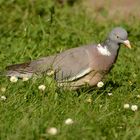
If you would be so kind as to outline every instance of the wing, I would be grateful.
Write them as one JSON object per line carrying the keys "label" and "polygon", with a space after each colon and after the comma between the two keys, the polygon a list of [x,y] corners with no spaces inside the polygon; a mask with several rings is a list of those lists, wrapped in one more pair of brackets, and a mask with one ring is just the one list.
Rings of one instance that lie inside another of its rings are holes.
{"label": "wing", "polygon": [[58,81],[65,80],[72,81],[84,76],[84,75],[88,74],[91,70],[89,66],[89,60],[87,51],[86,47],[78,47],[80,48],[75,48],[71,49],[59,54],[53,64],[53,68],[55,69],[56,73],[56,80]]}
{"label": "wing", "polygon": [[51,56],[46,57],[36,60],[26,63],[22,64],[18,64],[10,66],[7,67],[7,75],[10,76],[14,76],[21,77],[25,76],[25,75],[30,77],[34,74],[39,74],[47,72],[52,69],[55,73],[55,79],[58,81],[63,81],[67,80],[69,81],[73,81],[82,77],[90,72],[91,70],[89,66],[89,60],[87,51],[86,47],[80,47],[78,48],[73,48],[58,54]]}

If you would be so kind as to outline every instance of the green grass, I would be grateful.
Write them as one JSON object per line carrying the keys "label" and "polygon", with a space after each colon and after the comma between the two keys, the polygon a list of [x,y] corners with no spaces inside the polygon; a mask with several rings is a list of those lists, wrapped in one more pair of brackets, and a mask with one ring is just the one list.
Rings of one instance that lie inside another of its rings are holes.
{"label": "green grass", "polygon": [[[32,79],[26,82],[19,81],[16,83],[10,83],[9,79],[5,77],[0,77],[0,87],[6,87],[6,92],[0,92],[0,96],[4,95],[8,98],[4,101],[0,100],[0,140],[39,140],[43,139],[72,140],[125,140],[140,140],[140,114],[139,110],[133,113],[130,109],[126,110],[122,107],[126,103],[138,105],[140,109],[140,100],[136,97],[140,92],[140,30],[140,24],[138,18],[131,17],[127,21],[119,20],[117,23],[112,20],[98,21],[95,14],[91,16],[85,12],[84,8],[77,4],[72,7],[55,5],[53,2],[45,0],[35,1],[10,0],[6,1],[2,0],[0,2],[0,69],[3,70],[7,65],[12,64],[19,63],[60,52],[67,49],[85,44],[98,43],[105,39],[108,32],[114,27],[119,25],[126,28],[129,32],[129,39],[132,43],[133,49],[130,50],[122,46],[119,55],[117,62],[114,67],[105,79],[105,85],[102,89],[92,88],[86,88],[79,91],[69,91],[56,88],[54,83],[50,83],[48,78],[44,77],[37,79]],[[46,133],[46,129],[50,127],[56,127],[59,132],[56,136],[51,136]],[[71,117],[75,122],[73,125],[67,126],[64,124],[64,120]],[[45,92],[40,92],[37,87],[41,84],[45,84],[46,88]],[[92,99],[91,103],[87,102],[88,97]],[[108,92],[113,92],[112,96],[107,95]]]}

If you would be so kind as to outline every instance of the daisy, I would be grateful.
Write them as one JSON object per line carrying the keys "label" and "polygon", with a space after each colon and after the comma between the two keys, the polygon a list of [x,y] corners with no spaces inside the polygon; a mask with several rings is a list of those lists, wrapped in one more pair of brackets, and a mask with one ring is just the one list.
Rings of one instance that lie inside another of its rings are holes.
{"label": "daisy", "polygon": [[131,108],[132,111],[137,111],[138,110],[138,106],[136,105],[132,105]]}
{"label": "daisy", "polygon": [[5,87],[1,87],[1,92],[5,92],[6,90],[6,88]]}
{"label": "daisy", "polygon": [[30,79],[28,77],[24,77],[23,76],[22,81],[28,81]]}
{"label": "daisy", "polygon": [[47,72],[48,77],[49,76],[54,75],[54,71],[52,70],[51,70]]}
{"label": "daisy", "polygon": [[104,83],[101,81],[97,83],[97,87],[100,88],[104,86]]}
{"label": "daisy", "polygon": [[10,79],[11,82],[16,83],[18,80],[18,78],[14,76],[11,76]]}
{"label": "daisy", "polygon": [[38,88],[39,90],[44,91],[46,88],[46,86],[44,85],[39,85]]}
{"label": "daisy", "polygon": [[67,125],[70,125],[74,123],[74,122],[71,118],[67,118],[69,119],[66,119],[64,123]]}
{"label": "daisy", "polygon": [[108,96],[112,96],[113,94],[112,93],[108,93]]}
{"label": "daisy", "polygon": [[130,105],[128,104],[124,104],[124,109],[126,109],[130,108]]}
{"label": "daisy", "polygon": [[137,95],[137,98],[140,98],[140,95]]}
{"label": "daisy", "polygon": [[51,135],[56,135],[58,132],[57,128],[53,127],[47,129],[47,133]]}
{"label": "daisy", "polygon": [[1,96],[1,100],[5,101],[7,99],[6,96],[2,95],[4,96]]}
{"label": "daisy", "polygon": [[92,102],[92,98],[90,97],[85,100],[89,103],[91,103]]}

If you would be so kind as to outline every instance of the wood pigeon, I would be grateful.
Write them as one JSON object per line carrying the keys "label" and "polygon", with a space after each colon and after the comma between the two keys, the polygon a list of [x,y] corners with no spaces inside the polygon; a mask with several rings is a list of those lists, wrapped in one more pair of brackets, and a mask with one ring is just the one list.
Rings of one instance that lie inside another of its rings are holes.
{"label": "wood pigeon", "polygon": [[62,86],[71,87],[71,89],[77,89],[86,84],[90,85],[88,86],[93,86],[97,84],[104,76],[104,75],[108,73],[112,66],[115,62],[117,58],[120,45],[120,44],[124,44],[126,47],[131,48],[130,42],[127,38],[128,35],[126,30],[121,27],[116,27],[110,32],[105,41],[99,44],[92,45],[82,46],[75,48],[70,49],[60,53],[45,57],[25,63],[12,65],[7,67],[6,75],[9,76],[15,76],[21,78],[26,77],[30,78],[34,75],[44,74],[49,75],[53,74],[54,78],[57,82],[59,86]]}

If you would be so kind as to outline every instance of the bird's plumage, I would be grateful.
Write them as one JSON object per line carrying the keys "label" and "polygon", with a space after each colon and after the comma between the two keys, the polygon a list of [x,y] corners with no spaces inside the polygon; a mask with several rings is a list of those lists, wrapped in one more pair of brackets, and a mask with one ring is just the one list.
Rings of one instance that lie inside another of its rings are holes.
{"label": "bird's plumage", "polygon": [[82,47],[73,48],[65,51],[61,53],[46,57],[40,58],[41,59],[31,61],[27,63],[22,64],[18,64],[10,66],[7,67],[7,76],[16,76],[21,78],[25,76],[30,77],[31,77],[35,74],[36,75],[44,73],[49,74],[51,70],[53,72],[55,80],[59,83],[60,87],[61,86],[69,84],[73,89],[78,88],[86,83],[87,83],[92,86],[96,84],[97,84],[110,69],[114,63],[117,57],[119,46],[119,44],[126,40],[127,38],[127,32],[122,28],[118,27],[113,30],[112,31],[107,38],[107,40],[100,44],[96,45],[80,46]]}

